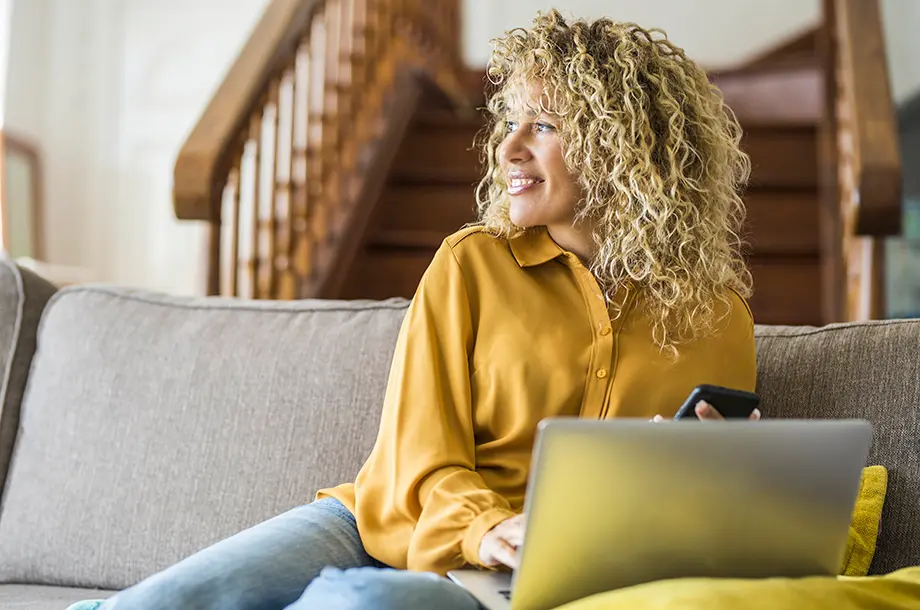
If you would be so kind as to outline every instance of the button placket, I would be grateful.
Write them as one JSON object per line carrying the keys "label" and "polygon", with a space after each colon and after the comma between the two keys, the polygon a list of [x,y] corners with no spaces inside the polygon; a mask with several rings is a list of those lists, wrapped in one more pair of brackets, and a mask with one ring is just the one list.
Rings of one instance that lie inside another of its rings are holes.
{"label": "button placket", "polygon": [[610,368],[613,360],[613,334],[611,322],[604,297],[595,278],[590,272],[576,257],[567,255],[566,260],[577,281],[586,303],[592,331],[592,339],[595,345],[589,367],[591,377],[586,384],[586,390],[581,410],[581,416],[585,418],[600,419],[605,409],[604,403],[611,374]]}

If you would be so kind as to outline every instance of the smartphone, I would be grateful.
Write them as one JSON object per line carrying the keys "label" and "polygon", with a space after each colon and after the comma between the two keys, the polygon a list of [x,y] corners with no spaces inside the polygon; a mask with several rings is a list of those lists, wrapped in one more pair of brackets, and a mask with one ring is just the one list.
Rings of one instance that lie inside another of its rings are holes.
{"label": "smartphone", "polygon": [[691,393],[675,416],[675,420],[686,419],[698,419],[694,408],[699,401],[704,400],[715,408],[725,419],[747,419],[758,405],[760,400],[758,395],[753,393],[714,385],[698,385]]}

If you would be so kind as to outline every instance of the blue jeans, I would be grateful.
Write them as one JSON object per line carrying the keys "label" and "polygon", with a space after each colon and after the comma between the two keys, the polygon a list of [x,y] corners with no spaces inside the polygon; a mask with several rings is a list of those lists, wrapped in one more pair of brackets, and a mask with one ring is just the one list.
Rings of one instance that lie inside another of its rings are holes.
{"label": "blue jeans", "polygon": [[445,610],[481,610],[478,602],[462,588],[435,574],[418,573],[388,568],[367,554],[361,541],[354,516],[338,500],[324,499],[289,511],[215,544],[117,594],[102,605],[101,610],[283,610],[367,609],[390,610],[440,609]]}

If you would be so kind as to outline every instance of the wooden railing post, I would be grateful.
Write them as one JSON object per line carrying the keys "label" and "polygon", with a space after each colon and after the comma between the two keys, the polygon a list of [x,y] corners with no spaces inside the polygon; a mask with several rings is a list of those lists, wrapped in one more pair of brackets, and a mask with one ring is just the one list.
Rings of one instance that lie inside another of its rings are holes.
{"label": "wooden railing post", "polygon": [[896,123],[884,49],[884,37],[878,0],[824,0],[825,25],[824,66],[828,84],[826,88],[826,116],[822,128],[822,184],[825,200],[822,235],[825,270],[826,321],[874,319],[884,317],[884,237],[899,234],[901,229],[901,170]]}

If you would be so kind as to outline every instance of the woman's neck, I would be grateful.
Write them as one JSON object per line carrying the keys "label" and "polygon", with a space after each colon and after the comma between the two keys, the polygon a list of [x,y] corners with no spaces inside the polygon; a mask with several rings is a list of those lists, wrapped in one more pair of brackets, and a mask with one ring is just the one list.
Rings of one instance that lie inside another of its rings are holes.
{"label": "woman's neck", "polygon": [[555,243],[565,250],[574,254],[580,259],[585,266],[589,266],[590,262],[595,254],[595,245],[589,228],[585,225],[556,225],[552,226],[546,226],[547,230]]}

